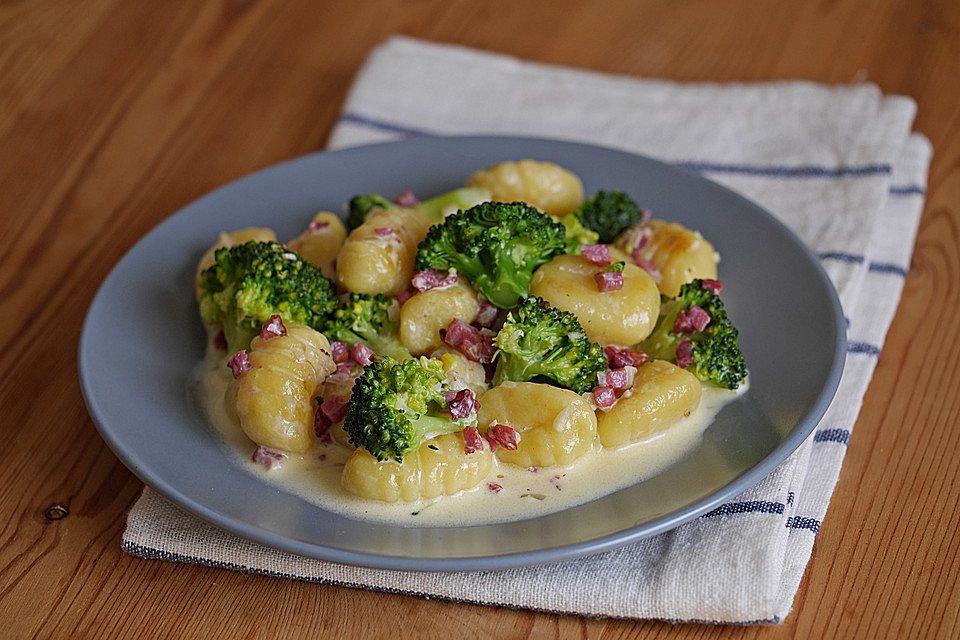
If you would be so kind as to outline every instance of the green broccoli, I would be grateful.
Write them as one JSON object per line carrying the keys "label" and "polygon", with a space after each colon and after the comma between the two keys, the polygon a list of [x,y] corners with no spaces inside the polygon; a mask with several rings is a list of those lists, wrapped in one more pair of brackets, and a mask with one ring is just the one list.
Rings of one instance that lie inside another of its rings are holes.
{"label": "green broccoli", "polygon": [[354,196],[349,202],[348,209],[347,227],[351,230],[361,225],[372,210],[377,209],[384,209],[397,206],[388,199],[377,194],[363,194]]}
{"label": "green broccoli", "polygon": [[325,328],[324,333],[329,340],[340,340],[352,346],[359,341],[363,342],[379,355],[405,361],[412,357],[407,349],[398,340],[396,323],[390,318],[390,310],[393,300],[384,295],[350,294],[344,302],[335,312],[332,319]]}
{"label": "green broccoli", "polygon": [[571,214],[560,219],[559,221],[565,228],[566,253],[570,254],[579,255],[582,245],[592,245],[598,243],[599,235],[596,231],[589,229],[583,225],[579,217]]}
{"label": "green broccoli", "polygon": [[331,282],[324,277],[319,269],[276,242],[249,242],[238,246],[218,249],[215,253],[215,265],[202,272],[200,282],[200,313],[207,325],[222,326],[230,351],[245,349],[271,315],[278,314],[287,322],[301,323],[322,331],[337,305],[336,292]]}
{"label": "green broccoli", "polygon": [[493,380],[494,386],[506,380],[525,381],[540,377],[547,378],[557,385],[583,394],[596,386],[598,373],[606,370],[607,362],[601,346],[588,340],[584,331],[574,314],[548,306],[538,296],[525,299],[516,311],[509,314],[503,327],[494,339],[497,365]]}
{"label": "green broccoli", "polygon": [[671,361],[688,370],[705,383],[729,389],[736,389],[744,380],[747,374],[744,357],[738,345],[738,332],[731,322],[720,297],[712,290],[704,287],[702,279],[696,279],[682,286],[676,298],[661,297],[661,306],[659,318],[651,335],[634,347],[647,353],[651,358]]}
{"label": "green broccoli", "polygon": [[600,191],[586,201],[570,216],[575,216],[585,227],[598,233],[600,243],[609,244],[625,229],[640,224],[644,221],[645,214],[638,204],[622,191]]}
{"label": "green broccoli", "polygon": [[415,266],[417,270],[437,269],[443,271],[452,269],[464,277],[493,304],[502,308],[513,308],[527,295],[533,271],[554,256],[563,252],[566,246],[564,225],[552,220],[549,216],[522,202],[506,203],[487,202],[449,216],[442,224],[431,227],[426,237],[419,245]]}
{"label": "green broccoli", "polygon": [[[449,209],[464,210],[490,199],[491,195],[489,190],[481,188],[460,188],[440,195],[417,204],[414,208],[429,218],[432,224],[438,224],[444,221],[444,213]],[[383,209],[400,206],[380,195],[374,194],[356,195],[350,201],[348,206],[349,212],[347,223],[351,230],[363,223],[369,213],[374,209]]]}
{"label": "green broccoli", "polygon": [[440,360],[423,358],[398,362],[388,358],[374,362],[366,367],[354,384],[343,425],[352,445],[364,448],[379,460],[393,459],[402,463],[403,457],[417,450],[422,443],[436,436],[463,430],[467,422],[475,420],[475,412],[466,418],[456,420],[448,413],[443,412],[448,407],[443,391],[449,391]]}

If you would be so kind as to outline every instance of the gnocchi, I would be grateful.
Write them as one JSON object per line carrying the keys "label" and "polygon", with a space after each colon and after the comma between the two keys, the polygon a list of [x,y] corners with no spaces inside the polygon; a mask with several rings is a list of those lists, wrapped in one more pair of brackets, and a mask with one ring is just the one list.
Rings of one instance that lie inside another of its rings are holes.
{"label": "gnocchi", "polygon": [[480,407],[478,418],[481,429],[488,429],[497,424],[509,425],[521,435],[516,450],[497,449],[498,460],[523,467],[540,467],[570,464],[590,450],[596,437],[597,419],[592,408],[584,399],[572,391],[544,384],[529,382],[505,382],[484,393],[479,399]]}
{"label": "gnocchi", "polygon": [[[640,248],[639,253],[640,258],[650,261],[659,271],[660,277],[657,288],[665,295],[672,297],[677,295],[682,285],[696,278],[709,279],[717,279],[717,254],[712,244],[702,237],[700,233],[689,229],[679,224],[653,219],[644,228],[648,239],[645,245]],[[632,240],[628,230],[615,242],[623,249],[630,253]]]}
{"label": "gnocchi", "polygon": [[233,381],[231,391],[234,396],[236,412],[242,430],[253,441],[268,448],[297,453],[307,451],[313,444],[314,405],[313,400],[315,390],[336,367],[330,355],[330,345],[324,336],[310,327],[291,323],[286,328],[286,334],[267,338],[254,337],[249,350],[249,369],[241,374]]}
{"label": "gnocchi", "polygon": [[476,317],[480,307],[477,295],[470,285],[460,279],[455,285],[416,293],[406,301],[400,309],[399,337],[402,344],[415,356],[425,354],[437,349],[444,344],[439,331],[446,329],[455,318],[470,323]]}
{"label": "gnocchi", "polygon": [[632,345],[648,337],[655,324],[659,313],[660,294],[654,281],[645,271],[627,261],[623,270],[623,286],[620,290],[601,292],[598,288],[594,275],[603,271],[604,267],[596,265],[579,256],[560,255],[543,265],[534,273],[530,289],[531,294],[542,298],[559,309],[571,312],[577,317],[590,340],[604,344]]}
{"label": "gnocchi", "polygon": [[379,461],[364,449],[357,449],[346,462],[341,479],[343,486],[351,493],[365,498],[389,502],[403,501],[407,502],[453,495],[478,486],[489,476],[493,466],[493,456],[487,448],[465,454],[463,436],[459,434],[448,434],[431,439],[417,449],[414,455],[407,456],[401,464],[393,460]]}
{"label": "gnocchi", "polygon": [[412,275],[418,243],[424,238],[429,227],[429,219],[413,209],[391,208],[373,211],[363,223],[350,233],[339,252],[336,265],[336,277],[339,284],[348,291],[355,293],[396,295],[408,287]]}
{"label": "gnocchi", "polygon": [[502,162],[486,168],[475,173],[468,182],[468,186],[489,189],[494,200],[504,202],[523,201],[547,213],[562,217],[574,211],[583,202],[583,185],[579,178],[573,173],[554,163],[527,159],[514,162]]}
{"label": "gnocchi", "polygon": [[701,384],[693,374],[668,362],[655,360],[640,367],[629,392],[608,410],[598,412],[598,434],[603,447],[613,448],[645,439],[668,428],[697,408],[701,398]]}
{"label": "gnocchi", "polygon": [[337,256],[346,238],[346,228],[341,220],[336,214],[329,212],[321,212],[315,215],[307,230],[289,243],[289,248],[308,261],[320,268],[325,277],[332,280],[336,275],[336,262]]}

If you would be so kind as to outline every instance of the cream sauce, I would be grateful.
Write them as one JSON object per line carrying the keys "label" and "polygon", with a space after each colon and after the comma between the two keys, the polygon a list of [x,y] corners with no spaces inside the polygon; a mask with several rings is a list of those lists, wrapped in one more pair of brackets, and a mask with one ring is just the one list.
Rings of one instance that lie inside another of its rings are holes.
{"label": "cream sauce", "polygon": [[[598,498],[656,475],[678,460],[696,444],[721,408],[746,389],[745,384],[736,392],[704,386],[698,409],[668,429],[645,440],[616,449],[604,449],[595,441],[594,448],[570,466],[529,469],[501,463],[495,466],[489,478],[478,487],[460,494],[427,501],[388,503],[353,496],[340,485],[340,474],[352,450],[334,442],[326,445],[318,444],[307,454],[290,454],[279,469],[269,470],[250,461],[255,446],[244,434],[224,401],[231,376],[223,352],[211,347],[196,373],[199,402],[238,464],[268,483],[327,510],[355,519],[412,527],[429,526],[466,526],[527,519],[566,509]],[[503,488],[498,492],[489,489],[487,483],[496,483]]]}

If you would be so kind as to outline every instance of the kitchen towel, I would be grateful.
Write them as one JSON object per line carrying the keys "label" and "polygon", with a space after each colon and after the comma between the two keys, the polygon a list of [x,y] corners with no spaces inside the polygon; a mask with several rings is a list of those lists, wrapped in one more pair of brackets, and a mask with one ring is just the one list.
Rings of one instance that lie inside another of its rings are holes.
{"label": "kitchen towel", "polygon": [[849,326],[845,368],[836,397],[812,437],[754,489],[671,532],[595,556],[549,565],[491,572],[435,573],[387,571],[339,565],[295,556],[240,539],[192,517],[147,488],[129,514],[122,549],[136,555],[317,582],[487,604],[584,615],[743,624],[777,623],[787,616],[825,516],[857,415],[899,300],[923,204],[931,146],[922,136],[910,133],[916,106],[909,98],[885,95],[871,84],[831,87],[802,82],[746,84],[685,84],[620,77],[520,61],[509,57],[395,36],[373,51],[357,78],[328,144],[334,148],[426,135],[500,134],[546,137],[598,144],[648,155],[703,174],[761,204],[797,233],[816,253],[837,288]]}

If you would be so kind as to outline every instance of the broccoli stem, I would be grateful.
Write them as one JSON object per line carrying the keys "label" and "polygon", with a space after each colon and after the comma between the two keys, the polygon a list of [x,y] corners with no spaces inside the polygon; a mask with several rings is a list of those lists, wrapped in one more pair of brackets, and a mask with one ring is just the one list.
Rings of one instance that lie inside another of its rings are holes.
{"label": "broccoli stem", "polygon": [[260,328],[252,325],[249,319],[236,317],[229,315],[223,319],[222,326],[229,352],[233,353],[248,346],[254,337],[258,335]]}
{"label": "broccoli stem", "polygon": [[411,424],[415,427],[420,437],[418,444],[413,450],[415,450],[425,442],[438,436],[458,432],[463,429],[463,425],[453,421],[450,417],[443,417],[427,415],[422,415],[419,417],[411,420]]}
{"label": "broccoli stem", "polygon": [[369,340],[367,343],[370,348],[379,355],[391,358],[398,361],[411,360],[413,357],[407,349],[394,337],[387,337],[379,335]]}
{"label": "broccoli stem", "polygon": [[449,207],[455,207],[459,210],[465,210],[490,199],[491,195],[490,190],[479,188],[460,188],[421,202],[417,207],[418,211],[430,218],[433,224],[441,223],[444,219],[443,211]]}

